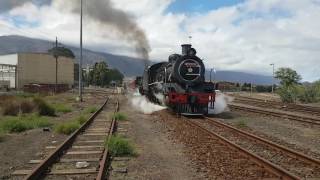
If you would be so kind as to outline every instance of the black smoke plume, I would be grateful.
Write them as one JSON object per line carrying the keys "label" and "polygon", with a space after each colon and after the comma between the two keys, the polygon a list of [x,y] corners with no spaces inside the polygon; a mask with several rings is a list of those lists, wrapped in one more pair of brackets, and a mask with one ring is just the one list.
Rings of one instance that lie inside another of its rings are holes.
{"label": "black smoke plume", "polygon": [[[107,25],[112,27],[117,33],[135,47],[135,49],[139,56],[145,60],[145,64],[148,65],[149,54],[150,48],[149,43],[144,32],[137,24],[133,18],[125,12],[119,9],[115,9],[112,4],[111,0],[83,0],[84,6],[83,5],[84,14],[92,20],[96,21],[103,26],[103,25]],[[74,13],[80,13],[80,0],[0,0],[0,13],[7,11],[15,7],[20,6],[27,2],[31,2],[38,5],[43,5],[52,3],[52,1],[60,1],[59,4],[69,5],[72,7],[61,7],[70,10]],[[106,28],[105,32],[109,31]]]}
{"label": "black smoke plume", "polygon": [[[85,3],[84,8],[85,14],[92,19],[97,21],[103,25],[108,25],[114,27],[115,30],[135,47],[136,51],[143,59],[148,60],[149,58],[149,54],[150,48],[149,43],[144,32],[136,23],[133,18],[123,11],[119,9],[115,9],[112,5],[111,0],[91,0],[89,1],[82,1],[87,3]],[[74,7],[73,11],[78,13],[80,11],[80,7],[78,2],[73,0],[73,7]]]}

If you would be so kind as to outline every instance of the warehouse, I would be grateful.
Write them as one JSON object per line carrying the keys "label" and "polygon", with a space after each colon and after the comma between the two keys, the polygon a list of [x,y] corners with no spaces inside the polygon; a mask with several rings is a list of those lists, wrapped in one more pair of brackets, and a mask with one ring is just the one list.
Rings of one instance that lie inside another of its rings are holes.
{"label": "warehouse", "polygon": [[[17,53],[19,54],[0,55],[0,86],[10,86],[8,88],[22,90],[26,85],[37,84],[54,85],[56,82],[56,60],[52,55],[44,53]],[[65,57],[59,57],[57,62],[57,84],[66,85],[70,88],[74,85],[74,70],[75,64],[74,59]]]}

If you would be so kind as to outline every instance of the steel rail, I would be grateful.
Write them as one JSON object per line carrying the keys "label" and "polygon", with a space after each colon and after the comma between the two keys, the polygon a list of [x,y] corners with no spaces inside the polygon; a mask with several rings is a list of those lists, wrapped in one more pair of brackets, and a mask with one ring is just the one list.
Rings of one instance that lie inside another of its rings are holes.
{"label": "steel rail", "polygon": [[236,144],[230,141],[216,133],[212,132],[196,123],[191,121],[185,120],[186,123],[199,129],[209,135],[217,137],[219,140],[225,143],[229,146],[237,150],[243,154],[248,157],[257,164],[261,165],[264,168],[268,171],[276,176],[280,179],[287,180],[299,180],[300,178],[295,175],[292,174],[286,170],[277,165],[270,162],[250,152]]}
{"label": "steel rail", "polygon": [[232,96],[237,100],[240,100],[254,102],[263,103],[263,102],[274,105],[285,106],[288,108],[293,109],[303,109],[303,110],[312,112],[316,113],[320,113],[320,108],[316,107],[306,106],[297,104],[287,103],[287,104],[280,102],[272,100],[269,100],[267,101],[263,99],[259,99],[250,97]]}
{"label": "steel rail", "polygon": [[[99,167],[99,171],[96,180],[105,180],[106,178],[107,171],[108,165],[108,160],[110,157],[110,151],[109,151],[107,146],[105,146],[103,153],[102,159],[101,159]],[[117,121],[115,117],[116,116],[113,116],[111,125],[109,131],[107,142],[109,142],[112,136],[116,129],[117,125]],[[118,112],[119,110],[119,101],[117,101],[116,108],[114,114]]]}
{"label": "steel rail", "polygon": [[32,180],[39,179],[47,172],[49,167],[62,155],[63,155],[64,151],[68,149],[72,144],[78,135],[90,125],[98,114],[101,112],[109,100],[109,98],[107,98],[107,99],[104,103],[88,120],[77,130],[68,137],[60,146],[45,159],[35,168],[32,171],[25,179],[26,180]]}
{"label": "steel rail", "polygon": [[[320,112],[316,110],[312,110],[308,108],[303,107],[294,107],[290,105],[279,104],[275,104],[268,101],[267,102],[261,101],[250,100],[244,99],[237,99],[233,102],[238,103],[247,103],[251,105],[255,105],[259,107],[266,107],[271,108],[269,107],[272,106],[274,107],[271,107],[273,109],[279,108],[275,106],[281,106],[281,110],[291,112],[297,112],[307,114],[312,114],[314,116],[320,116]],[[286,107],[283,107],[284,106]]]}
{"label": "steel rail", "polygon": [[269,110],[263,109],[265,110],[254,108],[256,107],[250,107],[238,105],[233,104],[229,104],[228,106],[235,109],[244,110],[251,112],[262,114],[270,115],[282,118],[282,117],[286,116],[287,119],[297,121],[314,125],[320,125],[320,120],[315,118],[302,116],[295,115],[284,113],[279,112],[275,112],[271,110]]}
{"label": "steel rail", "polygon": [[307,156],[301,153],[288,148],[284,146],[280,145],[268,140],[255,135],[242,130],[236,128],[227,124],[223,123],[211,118],[206,117],[206,118],[210,124],[215,124],[221,127],[224,127],[236,132],[242,136],[251,138],[251,139],[259,141],[266,145],[270,146],[273,148],[284,151],[290,154],[291,156],[291,157],[303,159],[303,160],[308,161],[313,164],[319,166],[320,166],[320,160]]}

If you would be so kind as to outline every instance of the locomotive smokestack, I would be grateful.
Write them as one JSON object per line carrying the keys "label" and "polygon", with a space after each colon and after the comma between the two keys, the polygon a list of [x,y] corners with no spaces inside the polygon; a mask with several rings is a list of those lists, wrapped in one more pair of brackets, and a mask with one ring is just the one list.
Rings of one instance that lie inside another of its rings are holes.
{"label": "locomotive smokestack", "polygon": [[192,45],[190,44],[184,44],[180,45],[182,46],[182,55],[187,55],[189,50],[191,49]]}

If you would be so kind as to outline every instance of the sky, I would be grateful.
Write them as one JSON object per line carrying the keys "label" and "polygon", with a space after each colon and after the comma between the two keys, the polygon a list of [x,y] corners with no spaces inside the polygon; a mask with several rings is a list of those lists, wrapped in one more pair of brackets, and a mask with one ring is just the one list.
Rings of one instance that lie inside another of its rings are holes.
{"label": "sky", "polygon": [[[192,42],[193,47],[197,49],[199,58],[203,59],[207,68],[214,68],[218,70],[229,70],[268,75],[272,75],[272,68],[271,63],[275,63],[275,68],[288,67],[295,69],[302,76],[304,81],[314,81],[320,79],[320,0],[138,0],[111,0],[115,8],[120,9],[128,13],[145,33],[149,41],[151,49],[149,58],[156,61],[166,61],[169,55],[173,53],[181,53],[180,44]],[[0,35],[8,35],[15,34],[55,41],[56,35],[65,44],[79,46],[79,16],[60,9],[64,0],[56,0],[53,4],[41,6],[37,4],[27,3],[11,10],[0,14]],[[85,16],[84,21],[84,46],[92,50],[122,55],[137,56],[134,47],[125,39],[107,27],[103,28]],[[193,36],[190,41],[189,36]]]}

